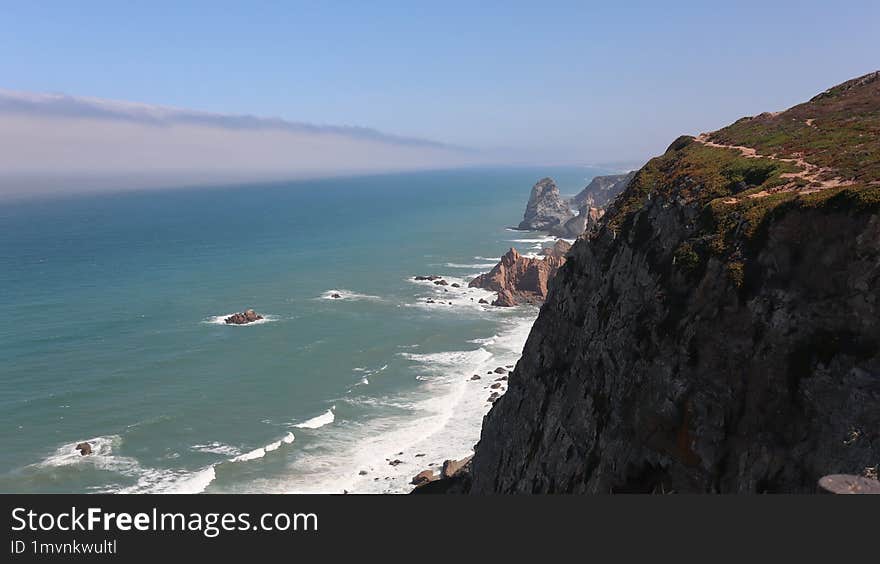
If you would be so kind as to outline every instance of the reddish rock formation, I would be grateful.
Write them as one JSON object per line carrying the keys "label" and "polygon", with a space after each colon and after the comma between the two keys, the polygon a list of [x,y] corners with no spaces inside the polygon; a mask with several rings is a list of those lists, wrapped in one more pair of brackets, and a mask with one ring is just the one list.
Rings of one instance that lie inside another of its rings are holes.
{"label": "reddish rock formation", "polygon": [[548,282],[565,262],[565,255],[571,247],[566,241],[558,240],[553,247],[542,249],[543,259],[524,257],[512,248],[490,272],[479,276],[469,283],[469,287],[476,287],[498,292],[498,297],[491,305],[506,307],[514,306],[521,302],[533,303],[542,301],[546,298]]}
{"label": "reddish rock formation", "polygon": [[518,302],[512,292],[506,289],[503,289],[499,291],[496,299],[492,301],[491,305],[499,307],[512,307],[516,306]]}

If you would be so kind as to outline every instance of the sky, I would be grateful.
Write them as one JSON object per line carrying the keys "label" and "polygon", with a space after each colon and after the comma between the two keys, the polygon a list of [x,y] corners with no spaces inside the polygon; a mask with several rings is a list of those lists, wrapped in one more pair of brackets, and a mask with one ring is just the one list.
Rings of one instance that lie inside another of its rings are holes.
{"label": "sky", "polygon": [[639,163],[661,152],[678,135],[717,129],[743,116],[790,107],[833,85],[880,68],[880,2],[872,0],[841,2],[588,2],[446,1],[156,2],[3,2],[0,8],[0,175],[16,181],[0,181],[0,193],[33,189],[20,179],[43,176],[45,188],[70,175],[129,177],[149,183],[146,175],[214,181],[235,176],[294,176],[493,164],[558,164]]}

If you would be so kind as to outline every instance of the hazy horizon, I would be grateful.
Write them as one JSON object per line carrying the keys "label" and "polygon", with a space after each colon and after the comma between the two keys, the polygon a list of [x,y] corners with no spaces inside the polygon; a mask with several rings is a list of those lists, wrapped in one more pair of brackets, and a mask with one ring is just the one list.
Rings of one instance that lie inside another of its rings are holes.
{"label": "hazy horizon", "polygon": [[[867,1],[829,8],[819,3],[744,3],[721,7],[686,1],[669,7],[637,2],[612,6],[591,6],[576,2],[555,2],[543,7],[517,3],[450,3],[440,7],[381,2],[367,6],[355,3],[267,5],[223,3],[139,6],[96,3],[81,7],[59,3],[0,6],[4,48],[0,53],[0,197],[191,184],[213,184],[481,166],[641,163],[662,152],[675,137],[717,129],[743,116],[788,108],[842,81],[877,69],[871,24],[880,16],[880,7]],[[823,22],[821,43],[808,33],[819,14]],[[718,37],[717,29],[741,30],[736,36]]]}

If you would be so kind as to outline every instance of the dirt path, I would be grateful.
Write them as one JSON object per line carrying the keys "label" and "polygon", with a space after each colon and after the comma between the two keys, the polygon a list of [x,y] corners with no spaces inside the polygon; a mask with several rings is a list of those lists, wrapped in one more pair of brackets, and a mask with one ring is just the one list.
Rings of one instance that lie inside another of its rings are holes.
{"label": "dirt path", "polygon": [[[817,192],[827,189],[855,184],[852,180],[848,180],[837,177],[828,178],[828,175],[834,172],[832,169],[820,167],[806,161],[802,158],[783,158],[772,155],[762,155],[757,153],[756,149],[747,146],[720,144],[710,140],[710,134],[702,133],[693,139],[698,142],[709,147],[738,150],[742,156],[749,158],[760,158],[793,164],[803,170],[790,173],[782,173],[779,177],[792,181],[781,186],[745,196],[752,199],[765,197],[774,193],[795,191],[805,194]],[[731,197],[722,201],[727,204],[734,204],[740,201],[740,198]],[[807,186],[798,186],[795,180],[802,180],[807,182]]]}

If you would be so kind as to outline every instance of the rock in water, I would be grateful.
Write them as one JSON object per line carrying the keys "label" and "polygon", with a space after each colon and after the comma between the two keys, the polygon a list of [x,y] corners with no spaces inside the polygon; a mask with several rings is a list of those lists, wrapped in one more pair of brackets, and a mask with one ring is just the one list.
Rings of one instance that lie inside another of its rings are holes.
{"label": "rock in water", "polygon": [[498,297],[491,305],[508,307],[517,305],[520,300],[533,303],[543,301],[547,294],[549,281],[566,261],[565,256],[570,247],[568,243],[560,240],[551,248],[544,249],[545,259],[524,257],[512,248],[504,255],[499,263],[489,273],[478,276],[469,283],[469,287],[477,287],[498,292]]}
{"label": "rock in water", "polygon": [[562,225],[574,216],[566,203],[561,197],[555,182],[549,178],[543,178],[534,185],[525,211],[523,220],[519,225],[519,229],[542,230],[547,230],[553,227]]}
{"label": "rock in water", "polygon": [[252,309],[248,309],[243,312],[234,314],[224,319],[226,324],[232,324],[241,325],[251,323],[263,319],[262,315],[258,314]]}
{"label": "rock in water", "polygon": [[79,451],[81,456],[84,456],[92,454],[92,448],[90,442],[81,442],[76,445],[75,450]]}
{"label": "rock in water", "polygon": [[815,493],[821,476],[860,472],[880,461],[880,136],[859,133],[880,130],[880,72],[831,89],[788,111],[742,119],[718,132],[675,140],[664,154],[648,162],[612,204],[597,231],[578,240],[556,278],[530,334],[508,389],[487,414],[472,465],[471,493],[762,492]]}

